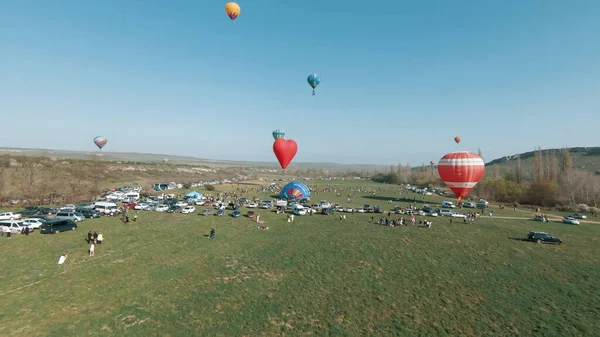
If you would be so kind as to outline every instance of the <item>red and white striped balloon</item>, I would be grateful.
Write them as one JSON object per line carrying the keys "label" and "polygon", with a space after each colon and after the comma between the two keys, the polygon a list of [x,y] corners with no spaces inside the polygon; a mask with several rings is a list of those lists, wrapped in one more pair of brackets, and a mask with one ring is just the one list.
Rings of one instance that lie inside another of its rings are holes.
{"label": "red and white striped balloon", "polygon": [[485,174],[485,163],[481,157],[474,153],[466,151],[460,151],[447,154],[440,159],[437,167],[440,177],[455,194],[459,201],[472,190]]}

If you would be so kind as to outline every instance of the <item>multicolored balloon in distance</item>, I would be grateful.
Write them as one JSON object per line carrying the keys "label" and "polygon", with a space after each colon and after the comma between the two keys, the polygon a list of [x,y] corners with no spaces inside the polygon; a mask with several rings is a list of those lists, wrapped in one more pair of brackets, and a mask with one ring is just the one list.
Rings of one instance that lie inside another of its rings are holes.
{"label": "multicolored balloon in distance", "polygon": [[98,136],[93,139],[93,140],[96,146],[101,150],[107,143],[107,139],[106,137]]}
{"label": "multicolored balloon in distance", "polygon": [[457,136],[455,138],[454,136],[454,140],[458,145],[461,141],[461,137]]}
{"label": "multicolored balloon in distance", "polygon": [[307,185],[302,182],[292,181],[285,185],[282,189],[280,193],[280,198],[285,200],[290,199],[306,199],[310,198],[311,193],[310,189]]}
{"label": "multicolored balloon in distance", "polygon": [[307,81],[309,85],[313,88],[312,95],[315,95],[315,90],[314,90],[319,84],[321,80],[318,74],[312,74],[308,76]]}
{"label": "multicolored balloon in distance", "polygon": [[237,3],[233,2],[228,2],[225,6],[225,11],[226,13],[233,23],[235,19],[240,15],[241,9],[239,5]]}
{"label": "multicolored balloon in distance", "polygon": [[282,169],[285,170],[297,153],[298,147],[297,143],[293,140],[288,138],[288,140],[281,138],[274,140],[273,147],[273,151]]}
{"label": "multicolored balloon in distance", "polygon": [[455,194],[459,201],[472,190],[485,174],[485,163],[481,157],[474,153],[466,151],[459,151],[446,154],[439,161],[437,169],[440,177]]}
{"label": "multicolored balloon in distance", "polygon": [[272,132],[272,135],[275,140],[282,138],[285,138],[285,132],[283,130],[277,129]]}

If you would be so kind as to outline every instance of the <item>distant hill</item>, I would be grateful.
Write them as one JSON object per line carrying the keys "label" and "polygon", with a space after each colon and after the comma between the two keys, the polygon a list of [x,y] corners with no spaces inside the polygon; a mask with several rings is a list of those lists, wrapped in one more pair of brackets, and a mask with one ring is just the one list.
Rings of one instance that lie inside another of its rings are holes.
{"label": "distant hill", "polygon": [[[573,164],[573,168],[583,170],[594,173],[600,172],[600,147],[574,147],[568,149],[572,159]],[[529,172],[532,170],[534,161],[535,151],[530,151],[519,154],[516,154],[496,159],[486,163],[486,174],[491,174],[493,166],[498,166],[501,173],[507,172],[513,170],[515,166],[515,161],[520,154],[522,171],[524,172]],[[543,157],[550,156],[555,156],[556,158],[560,158],[560,153],[562,149],[543,149],[541,151]]]}
{"label": "distant hill", "polygon": [[[48,157],[75,159],[91,159],[111,161],[122,161],[147,163],[151,162],[162,163],[166,161],[171,164],[222,166],[245,166],[277,169],[279,167],[275,162],[218,160],[185,156],[159,154],[97,151],[80,151],[62,150],[44,149],[10,148],[0,147],[0,155]],[[371,171],[378,169],[389,168],[389,166],[368,164],[342,164],[330,162],[294,162],[288,167],[298,169],[317,169],[333,171],[359,171],[364,170]]]}

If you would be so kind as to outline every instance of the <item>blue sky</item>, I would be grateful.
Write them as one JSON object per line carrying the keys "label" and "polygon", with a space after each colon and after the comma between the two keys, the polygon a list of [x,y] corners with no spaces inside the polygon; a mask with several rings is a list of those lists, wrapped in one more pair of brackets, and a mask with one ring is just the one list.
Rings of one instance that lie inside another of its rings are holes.
{"label": "blue sky", "polygon": [[[600,1],[562,1],[446,1],[292,1],[288,0],[238,1],[243,11],[233,25],[224,12],[225,1],[159,0],[132,1],[24,0],[4,2],[0,7],[0,112],[4,126],[0,135],[0,146],[87,150],[95,150],[91,139],[100,134],[110,139],[104,150],[175,154],[217,159],[273,160],[271,130],[281,128],[300,145],[295,161],[332,161],[342,163],[420,163],[436,160],[449,151],[481,149],[486,160],[533,149],[569,146],[599,146],[600,102]],[[311,72],[320,74],[322,81],[314,97],[305,79]],[[457,134],[464,139],[459,146],[452,141]]]}

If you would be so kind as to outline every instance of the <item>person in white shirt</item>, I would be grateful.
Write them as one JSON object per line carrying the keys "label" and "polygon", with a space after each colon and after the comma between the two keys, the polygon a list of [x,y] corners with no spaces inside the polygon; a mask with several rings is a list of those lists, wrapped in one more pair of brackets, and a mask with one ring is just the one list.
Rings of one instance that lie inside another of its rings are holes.
{"label": "person in white shirt", "polygon": [[89,254],[90,258],[92,256],[94,256],[95,245],[92,243],[90,246],[89,250]]}
{"label": "person in white shirt", "polygon": [[60,265],[64,264],[64,263],[66,260],[68,255],[67,254],[63,254],[59,257],[58,264]]}

